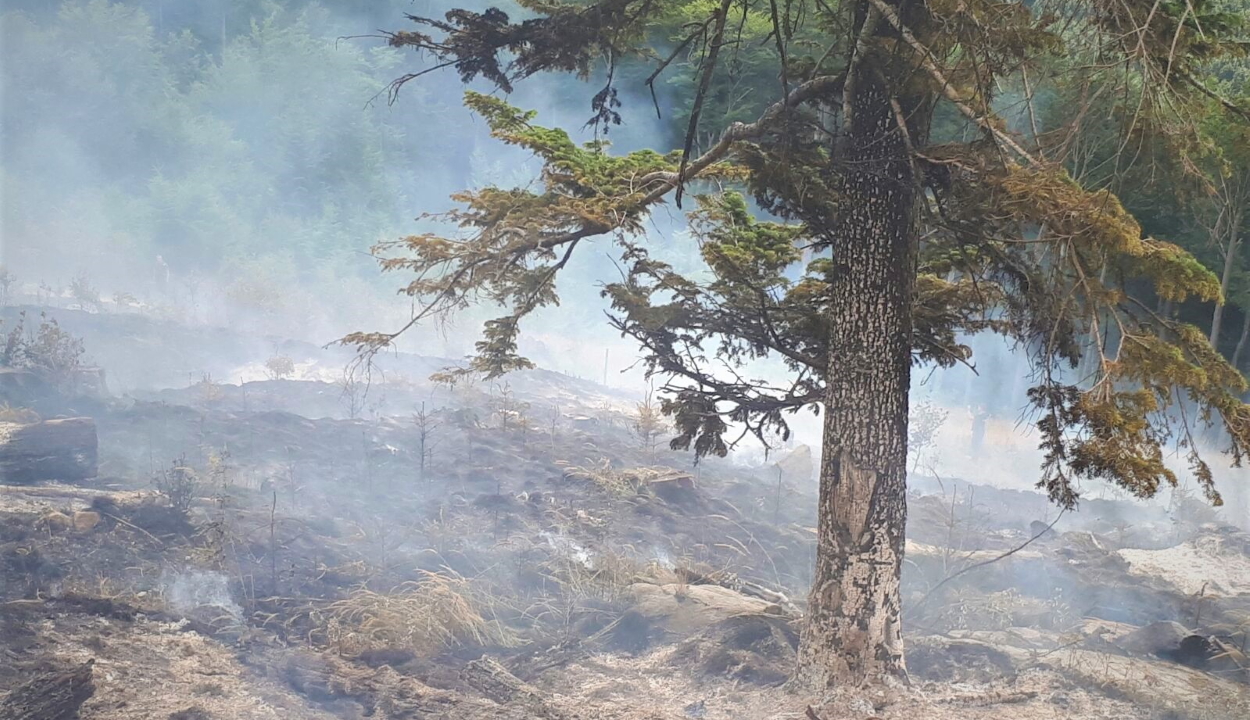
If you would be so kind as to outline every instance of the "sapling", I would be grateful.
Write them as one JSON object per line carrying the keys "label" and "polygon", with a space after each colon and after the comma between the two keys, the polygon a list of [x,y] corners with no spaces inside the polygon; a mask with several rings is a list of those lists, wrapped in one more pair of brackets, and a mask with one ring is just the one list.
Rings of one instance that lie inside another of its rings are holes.
{"label": "sapling", "polygon": [[442,424],[438,419],[437,411],[426,411],[426,403],[422,401],[418,410],[413,416],[413,422],[417,429],[419,458],[419,479],[424,483],[427,464],[432,461],[434,446],[432,438],[433,433]]}

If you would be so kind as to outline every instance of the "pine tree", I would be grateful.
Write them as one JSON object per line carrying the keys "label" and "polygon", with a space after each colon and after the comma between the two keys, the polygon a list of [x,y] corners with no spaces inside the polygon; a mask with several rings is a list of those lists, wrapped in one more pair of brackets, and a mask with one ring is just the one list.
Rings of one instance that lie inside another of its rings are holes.
{"label": "pine tree", "polygon": [[[1182,403],[1199,407],[1200,420],[1221,425],[1235,463],[1250,445],[1250,408],[1239,400],[1247,384],[1198,328],[1161,316],[1136,288],[1143,285],[1164,302],[1222,301],[1221,280],[1179,246],[1146,235],[1109,186],[1081,182],[1082,144],[1094,128],[1118,139],[1113,168],[1127,168],[1146,145],[1192,166],[1212,152],[1197,118],[1213,112],[1244,123],[1244,111],[1201,80],[1207,62],[1243,47],[1240,20],[1209,2],[934,0],[596,0],[589,2],[522,1],[529,19],[515,21],[502,11],[451,10],[443,19],[413,17],[416,28],[390,34],[391,45],[421,50],[469,81],[481,77],[505,91],[537,72],[562,71],[607,80],[591,101],[592,120],[606,129],[620,120],[615,70],[624,62],[654,62],[657,76],[674,63],[694,68],[684,146],[616,155],[601,140],[581,145],[499,98],[469,91],[465,99],[503,142],[530,150],[545,163],[539,188],[488,188],[456,195],[459,207],[440,218],[464,231],[454,239],[426,233],[377,247],[383,269],[412,274],[404,292],[425,302],[408,326],[392,333],[356,333],[343,340],[374,353],[420,321],[485,299],[507,309],[487,324],[466,372],[494,377],[532,364],[517,352],[522,319],[557,300],[555,278],[582,242],[607,235],[618,245],[625,278],[606,287],[616,329],[638,341],[651,371],[667,380],[662,406],[678,431],[672,447],[723,456],[733,446],[732,427],[767,439],[788,436],[787,416],[806,408],[824,414],[816,569],[794,683],[811,690],[904,674],[899,579],[903,552],[909,392],[912,365],[970,363],[972,351],[959,338],[977,332],[997,332],[1027,347],[1037,376],[1029,392],[1045,452],[1040,485],[1065,508],[1077,504],[1079,478],[1105,479],[1145,498],[1178,480],[1164,462],[1165,448],[1179,441],[1208,500],[1219,503],[1210,468],[1194,447]],[[733,64],[739,26],[766,22],[778,69],[770,100],[756,118],[710,134],[700,118],[718,73]],[[689,210],[711,280],[683,276],[650,253],[643,222],[657,204],[671,200]],[[783,388],[738,374],[746,360],[778,357],[793,373]],[[1039,92],[1068,103],[1062,124],[1041,125]],[[754,218],[743,194],[749,194],[774,220]],[[664,36],[674,16],[692,17],[675,36]],[[1004,108],[1015,97],[1014,127]]]}

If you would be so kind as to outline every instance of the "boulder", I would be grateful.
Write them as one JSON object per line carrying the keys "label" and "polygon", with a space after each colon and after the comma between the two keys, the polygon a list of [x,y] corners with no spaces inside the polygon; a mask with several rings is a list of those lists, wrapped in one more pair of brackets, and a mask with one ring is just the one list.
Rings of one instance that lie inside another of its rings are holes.
{"label": "boulder", "polygon": [[98,512],[92,511],[80,511],[73,514],[72,521],[74,529],[78,532],[85,532],[89,531],[97,526],[101,520],[101,516]]}
{"label": "boulder", "polygon": [[763,600],[747,596],[732,590],[715,585],[699,585],[634,583],[629,589],[633,599],[633,610],[650,622],[651,626],[670,634],[684,637],[691,635],[725,619],[738,615],[776,612],[776,606]]}

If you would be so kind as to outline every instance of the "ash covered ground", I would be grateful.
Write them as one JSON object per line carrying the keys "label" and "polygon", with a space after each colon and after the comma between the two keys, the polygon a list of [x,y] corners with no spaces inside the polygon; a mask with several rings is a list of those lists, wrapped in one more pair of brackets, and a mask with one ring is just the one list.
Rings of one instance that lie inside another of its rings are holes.
{"label": "ash covered ground", "polygon": [[[61,327],[83,340],[104,379],[63,393],[13,375],[4,384],[9,422],[90,417],[98,434],[98,473],[84,481],[11,483],[0,490],[0,694],[0,708],[16,711],[39,683],[76,688],[82,718],[468,718],[805,718],[808,700],[785,691],[814,554],[815,488],[797,462],[751,466],[715,459],[698,464],[640,430],[636,396],[540,369],[498,383],[436,386],[426,378],[446,361],[418,356],[387,356],[367,387],[341,380],[347,357],[317,347],[127,314],[51,310]],[[1250,716],[1246,651],[1250,619],[1250,536],[1185,492],[1150,506],[1117,498],[1089,499],[1061,518],[1040,494],[918,473],[911,483],[904,589],[910,685],[847,693],[812,711],[822,718],[1242,718]]]}

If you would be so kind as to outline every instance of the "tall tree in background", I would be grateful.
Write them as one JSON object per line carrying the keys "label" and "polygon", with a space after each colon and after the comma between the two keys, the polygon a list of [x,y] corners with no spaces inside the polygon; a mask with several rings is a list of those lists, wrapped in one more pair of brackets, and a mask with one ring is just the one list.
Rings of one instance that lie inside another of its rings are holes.
{"label": "tall tree in background", "polygon": [[[667,378],[665,408],[679,432],[673,447],[724,455],[735,440],[726,434],[787,435],[786,415],[807,408],[825,412],[816,565],[794,686],[817,690],[904,673],[899,582],[903,548],[910,371],[914,363],[966,364],[972,353],[958,338],[981,331],[999,332],[1028,347],[1037,376],[1030,393],[1045,453],[1040,485],[1066,508],[1076,504],[1081,477],[1111,481],[1144,498],[1177,481],[1163,454],[1175,442],[1187,448],[1192,472],[1213,502],[1220,500],[1178,403],[1197,405],[1203,421],[1221,424],[1234,463],[1250,448],[1250,409],[1239,400],[1246,380],[1212,348],[1205,332],[1156,313],[1137,286],[1169,302],[1223,300],[1220,279],[1178,246],[1149,237],[1107,184],[1082,183],[1077,150],[1091,125],[1116,138],[1109,177],[1119,177],[1148,144],[1193,167],[1213,151],[1200,119],[1217,112],[1242,123],[1240,110],[1203,80],[1206,62],[1240,48],[1243,15],[1208,2],[921,0],[521,0],[530,13],[520,21],[499,10],[454,10],[390,35],[391,45],[419,49],[468,80],[483,77],[504,91],[536,72],[561,71],[608,78],[591,100],[592,119],[605,129],[619,120],[615,70],[630,58],[653,59],[656,78],[676,62],[694,69],[684,147],[612,155],[603,141],[580,145],[498,98],[470,92],[467,100],[502,141],[529,149],[545,162],[541,187],[468,191],[443,219],[462,228],[457,236],[418,235],[378,247],[384,269],[413,274],[403,291],[425,302],[408,325],[392,333],[357,333],[344,340],[373,353],[424,319],[487,299],[505,308],[486,324],[473,361],[456,372],[495,376],[532,364],[518,353],[519,324],[533,309],[558,302],[554,280],[576,249],[599,235],[619,246],[625,277],[606,288],[617,328],[638,340],[652,371]],[[708,138],[700,117],[719,73],[742,52],[741,28],[766,22],[777,69],[771,100],[756,117]],[[685,278],[649,253],[643,221],[656,204],[685,198],[709,273]],[[784,388],[743,376],[748,361],[777,356],[793,373]],[[1064,123],[1041,127],[1036,99],[1045,92],[1070,104]],[[756,220],[734,188],[746,189],[779,223]],[[682,17],[676,37],[656,36]]]}

